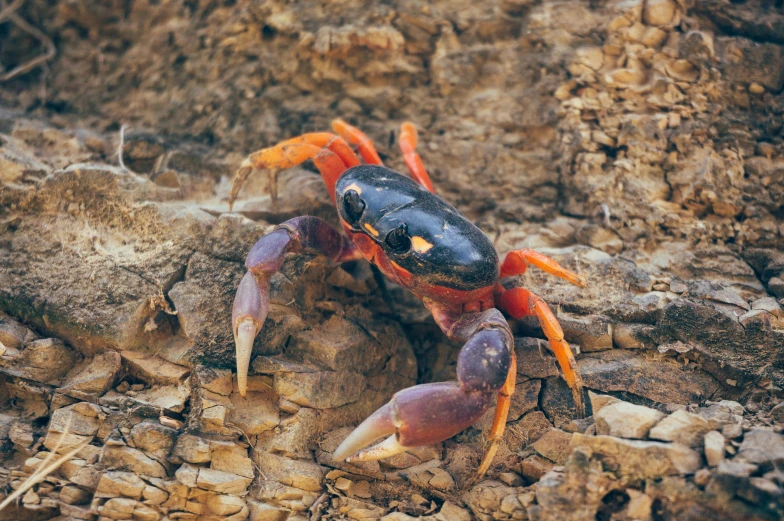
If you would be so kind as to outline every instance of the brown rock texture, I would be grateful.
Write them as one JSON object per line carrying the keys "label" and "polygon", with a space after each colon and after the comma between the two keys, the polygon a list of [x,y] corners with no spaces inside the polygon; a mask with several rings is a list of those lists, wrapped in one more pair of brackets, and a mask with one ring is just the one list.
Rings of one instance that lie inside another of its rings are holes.
{"label": "brown rock texture", "polygon": [[[466,520],[776,520],[784,517],[784,237],[784,10],[780,2],[713,0],[582,1],[558,0],[331,2],[0,0],[0,390],[0,496],[19,488],[51,454],[85,443],[78,453],[0,513],[0,520],[302,520],[307,519]],[[401,122],[412,121],[419,130],[419,151],[439,194],[484,230],[500,252],[533,247],[587,277],[587,288],[575,288],[535,270],[502,283],[526,286],[550,303],[575,351],[589,396],[589,419],[576,420],[571,395],[536,321],[513,321],[519,380],[504,440],[488,476],[473,482],[492,413],[450,440],[371,464],[337,464],[330,455],[349,431],[402,387],[454,378],[459,345],[446,339],[419,302],[363,263],[333,266],[314,256],[290,256],[271,282],[271,312],[254,346],[247,398],[239,397],[234,377],[231,305],[251,245],[278,223],[303,213],[338,221],[321,181],[308,165],[272,174],[255,173],[231,213],[227,201],[232,176],[247,153],[304,132],[326,130],[336,116],[360,127],[373,139],[386,166],[405,172],[396,141]],[[47,48],[38,31],[52,40],[56,56],[32,63]]]}

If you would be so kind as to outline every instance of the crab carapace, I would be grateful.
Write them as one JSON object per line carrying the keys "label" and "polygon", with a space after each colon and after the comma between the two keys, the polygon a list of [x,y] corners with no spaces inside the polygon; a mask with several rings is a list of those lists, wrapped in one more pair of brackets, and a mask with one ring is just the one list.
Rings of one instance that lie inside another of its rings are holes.
{"label": "crab carapace", "polygon": [[[423,384],[401,390],[353,431],[333,453],[336,460],[365,461],[389,457],[413,447],[435,443],[448,439],[476,422],[497,398],[497,405],[485,452],[477,472],[480,477],[489,468],[503,434],[515,384],[516,364],[512,332],[501,310],[514,318],[536,315],[571,389],[578,417],[584,415],[582,382],[573,354],[553,313],[541,298],[521,287],[506,289],[499,283],[499,278],[522,274],[530,264],[579,286],[585,286],[584,278],[560,266],[556,261],[529,249],[510,251],[502,263],[486,235],[436,194],[416,148],[417,134],[413,124],[403,123],[398,139],[411,178],[384,167],[371,141],[362,132],[339,119],[332,122],[334,133],[308,133],[251,154],[239,169],[230,197],[232,203],[241,185],[254,169],[283,169],[311,159],[322,176],[337,209],[343,234],[319,218],[308,216],[293,218],[281,224],[254,244],[245,261],[248,271],[239,284],[233,307],[232,322],[236,345],[238,388],[244,397],[253,342],[263,325],[268,312],[270,277],[280,269],[287,253],[322,254],[337,263],[365,258],[385,275],[420,298],[448,338],[464,342],[458,360],[456,381]],[[381,443],[365,448],[382,437]]]}

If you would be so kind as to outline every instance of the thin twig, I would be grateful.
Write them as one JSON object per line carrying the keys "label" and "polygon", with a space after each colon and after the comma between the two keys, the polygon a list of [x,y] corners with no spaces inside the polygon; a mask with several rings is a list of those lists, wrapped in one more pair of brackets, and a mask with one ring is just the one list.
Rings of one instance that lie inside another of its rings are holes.
{"label": "thin twig", "polygon": [[7,19],[13,23],[22,30],[30,34],[38,40],[46,50],[45,53],[22,64],[16,67],[10,71],[0,76],[0,82],[7,81],[21,75],[26,73],[55,56],[56,52],[56,47],[50,38],[40,30],[27,22],[15,12],[19,9],[25,0],[15,0],[10,6],[6,6],[4,1],[0,2],[4,7],[0,14],[0,22]]}
{"label": "thin twig", "polygon": [[125,123],[121,127],[119,134],[119,144],[117,153],[118,157],[119,165],[123,171],[129,171],[129,170],[124,163],[123,158],[124,137],[127,126]]}

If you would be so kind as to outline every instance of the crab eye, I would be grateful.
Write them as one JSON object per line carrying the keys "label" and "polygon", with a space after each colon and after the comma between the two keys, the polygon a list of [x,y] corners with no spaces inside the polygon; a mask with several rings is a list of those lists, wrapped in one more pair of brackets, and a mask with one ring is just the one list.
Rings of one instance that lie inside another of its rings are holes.
{"label": "crab eye", "polygon": [[353,224],[359,220],[363,213],[366,206],[365,202],[361,198],[358,192],[354,190],[349,190],[344,193],[343,198],[344,209],[350,223]]}
{"label": "crab eye", "polygon": [[412,244],[405,224],[401,224],[400,226],[388,233],[385,240],[386,244],[394,253],[401,254],[407,253],[411,248]]}

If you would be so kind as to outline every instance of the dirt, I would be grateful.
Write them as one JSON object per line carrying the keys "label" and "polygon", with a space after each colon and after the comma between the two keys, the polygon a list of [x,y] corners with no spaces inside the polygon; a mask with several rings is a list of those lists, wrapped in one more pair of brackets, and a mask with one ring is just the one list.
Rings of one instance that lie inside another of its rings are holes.
{"label": "dirt", "polygon": [[[779,519],[784,511],[781,440],[784,423],[784,141],[784,8],[780,2],[714,0],[425,2],[283,2],[26,0],[10,18],[0,18],[0,76],[47,51],[31,25],[52,40],[58,54],[0,85],[0,378],[3,493],[19,487],[62,436],[65,418],[74,418],[73,439],[91,443],[70,462],[29,492],[0,519],[357,519],[427,517],[431,519]],[[439,193],[485,231],[501,254],[525,246],[549,255],[588,278],[587,288],[575,288],[534,270],[505,284],[523,284],[550,303],[576,351],[587,389],[668,415],[687,410],[694,428],[718,432],[693,445],[680,438],[626,437],[575,420],[572,398],[534,320],[513,321],[519,380],[503,446],[486,481],[471,484],[492,414],[452,439],[377,464],[336,465],[330,454],[348,431],[398,390],[416,383],[453,379],[459,346],[445,339],[420,302],[360,262],[334,267],[314,257],[291,257],[272,281],[272,311],[254,350],[248,402],[241,399],[232,384],[233,354],[230,307],[249,247],[275,224],[308,213],[336,223],[335,210],[311,166],[252,177],[231,213],[227,201],[232,176],[247,153],[303,132],[327,130],[336,116],[362,128],[374,141],[386,166],[405,172],[396,139],[402,122],[411,120],[419,130],[419,151]]]}

